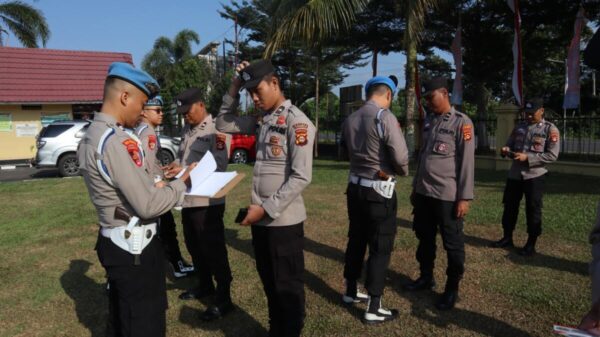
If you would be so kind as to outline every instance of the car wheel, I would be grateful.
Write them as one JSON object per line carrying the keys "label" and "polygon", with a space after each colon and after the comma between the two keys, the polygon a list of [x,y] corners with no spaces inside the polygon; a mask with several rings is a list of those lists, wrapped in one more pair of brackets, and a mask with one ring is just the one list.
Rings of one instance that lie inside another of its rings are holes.
{"label": "car wheel", "polygon": [[78,160],[77,155],[73,153],[68,154],[64,155],[59,159],[58,165],[59,173],[61,177],[69,177],[76,176],[80,173]]}
{"label": "car wheel", "polygon": [[242,149],[235,149],[232,155],[232,160],[231,158],[232,163],[239,164],[244,164],[248,163],[248,154],[246,150]]}
{"label": "car wheel", "polygon": [[161,165],[165,166],[173,162],[174,158],[174,157],[169,151],[165,149],[161,149],[158,155],[159,163],[160,161]]}

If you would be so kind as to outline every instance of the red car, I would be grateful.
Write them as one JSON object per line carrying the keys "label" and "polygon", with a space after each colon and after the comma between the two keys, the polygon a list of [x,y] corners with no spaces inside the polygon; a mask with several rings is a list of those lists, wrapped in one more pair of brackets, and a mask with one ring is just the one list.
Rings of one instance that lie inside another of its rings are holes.
{"label": "red car", "polygon": [[254,134],[250,135],[242,134],[233,134],[232,136],[229,154],[230,159],[231,163],[244,164],[255,160],[256,156],[256,137]]}

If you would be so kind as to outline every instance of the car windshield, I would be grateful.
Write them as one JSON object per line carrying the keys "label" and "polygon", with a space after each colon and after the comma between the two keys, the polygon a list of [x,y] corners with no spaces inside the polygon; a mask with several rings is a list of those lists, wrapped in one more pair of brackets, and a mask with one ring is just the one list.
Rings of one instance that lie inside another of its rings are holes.
{"label": "car windshield", "polygon": [[61,134],[72,127],[73,127],[73,124],[59,124],[57,125],[49,125],[43,129],[40,133],[39,138],[50,138],[59,136]]}

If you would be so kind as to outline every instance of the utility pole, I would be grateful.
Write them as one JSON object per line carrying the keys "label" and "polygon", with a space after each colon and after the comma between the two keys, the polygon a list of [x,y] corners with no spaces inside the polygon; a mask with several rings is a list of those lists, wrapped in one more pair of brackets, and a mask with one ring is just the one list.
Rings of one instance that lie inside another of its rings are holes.
{"label": "utility pole", "polygon": [[225,76],[226,72],[226,54],[225,47],[226,41],[224,38],[223,43],[223,76]]}
{"label": "utility pole", "polygon": [[237,14],[234,19],[235,22],[234,27],[235,25],[234,31],[235,29],[235,47],[234,62],[234,66],[237,66],[238,62],[238,47],[239,49],[238,42],[238,21]]}

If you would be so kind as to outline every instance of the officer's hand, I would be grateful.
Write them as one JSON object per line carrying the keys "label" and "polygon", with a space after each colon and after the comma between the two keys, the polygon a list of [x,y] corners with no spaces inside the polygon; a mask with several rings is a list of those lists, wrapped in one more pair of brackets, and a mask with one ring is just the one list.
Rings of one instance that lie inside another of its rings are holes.
{"label": "officer's hand", "polygon": [[191,164],[190,164],[180,178],[180,179],[184,181],[184,182],[189,188],[191,185],[190,172],[196,167],[197,163],[193,163]]}
{"label": "officer's hand", "polygon": [[470,202],[467,200],[460,200],[457,202],[456,209],[456,217],[459,219],[464,218],[468,213],[470,205]]}
{"label": "officer's hand", "polygon": [[527,154],[523,153],[524,152],[518,152],[520,153],[515,153],[515,155],[514,160],[517,161],[524,162],[528,160]]}
{"label": "officer's hand", "polygon": [[248,212],[246,216],[242,221],[240,225],[245,226],[251,225],[259,221],[263,218],[265,214],[265,209],[261,206],[252,204],[248,208]]}
{"label": "officer's hand", "polygon": [[166,178],[172,178],[178,174],[178,173],[184,168],[174,162],[170,164],[161,168],[161,170],[162,168]]}
{"label": "officer's hand", "polygon": [[242,61],[241,63],[236,66],[236,76],[233,77],[232,82],[229,89],[229,95],[232,97],[236,97],[238,94],[242,84],[242,80],[240,77],[240,75],[243,69],[247,67],[250,63],[247,61]]}

